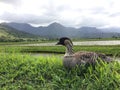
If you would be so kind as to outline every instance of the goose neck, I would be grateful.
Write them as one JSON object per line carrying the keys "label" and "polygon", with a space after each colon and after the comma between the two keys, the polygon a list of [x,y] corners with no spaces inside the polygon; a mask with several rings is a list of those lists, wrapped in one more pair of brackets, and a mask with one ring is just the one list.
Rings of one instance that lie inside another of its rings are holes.
{"label": "goose neck", "polygon": [[72,45],[68,44],[67,43],[66,48],[65,56],[69,56],[74,54],[73,50]]}

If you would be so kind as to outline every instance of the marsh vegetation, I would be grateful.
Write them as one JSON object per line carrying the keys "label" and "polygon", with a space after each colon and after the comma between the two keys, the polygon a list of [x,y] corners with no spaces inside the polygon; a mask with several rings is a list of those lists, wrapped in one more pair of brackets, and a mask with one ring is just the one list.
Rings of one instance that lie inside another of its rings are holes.
{"label": "marsh vegetation", "polygon": [[[119,90],[120,88],[120,62],[116,61],[113,62],[109,64],[106,63],[101,61],[101,62],[96,64],[95,67],[89,66],[90,67],[86,67],[83,65],[79,66],[81,67],[76,67],[70,70],[63,67],[62,61],[62,57],[60,57],[64,54],[65,48],[61,46],[21,46],[17,44],[12,45],[12,44],[7,43],[7,45],[6,45],[2,43],[0,46],[0,88],[2,89],[11,90],[21,90],[25,89],[32,90],[39,90],[37,89],[46,90],[54,90],[58,89],[71,90],[91,90],[89,89],[96,90]],[[104,53],[109,56],[114,57],[120,57],[120,45],[89,45],[91,46],[85,45],[77,45],[75,46],[74,47],[74,51],[91,51],[95,52]],[[52,55],[45,55],[47,56],[41,55],[36,57],[36,56],[32,55],[38,53],[36,54],[45,53],[52,53]],[[56,53],[58,54],[60,55],[56,55]],[[23,44],[24,43],[20,44],[23,45]]]}

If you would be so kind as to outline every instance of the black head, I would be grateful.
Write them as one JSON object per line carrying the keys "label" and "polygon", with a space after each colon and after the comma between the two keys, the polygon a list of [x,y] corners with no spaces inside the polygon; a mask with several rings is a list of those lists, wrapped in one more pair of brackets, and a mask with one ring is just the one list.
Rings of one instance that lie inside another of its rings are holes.
{"label": "black head", "polygon": [[58,43],[55,45],[64,45],[65,47],[65,40],[68,40],[72,43],[71,39],[70,39],[66,37],[61,37],[63,38],[60,38]]}

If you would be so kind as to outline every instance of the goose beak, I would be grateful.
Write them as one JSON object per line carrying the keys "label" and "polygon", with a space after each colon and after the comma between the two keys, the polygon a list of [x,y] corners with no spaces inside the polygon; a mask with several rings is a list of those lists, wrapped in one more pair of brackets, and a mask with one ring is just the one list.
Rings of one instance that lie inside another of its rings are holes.
{"label": "goose beak", "polygon": [[60,45],[60,42],[59,42],[55,45]]}

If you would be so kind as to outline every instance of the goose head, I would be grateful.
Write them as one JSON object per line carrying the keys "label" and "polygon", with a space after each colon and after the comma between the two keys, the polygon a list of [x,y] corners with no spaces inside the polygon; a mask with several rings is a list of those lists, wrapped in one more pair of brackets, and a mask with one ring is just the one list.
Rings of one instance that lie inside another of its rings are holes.
{"label": "goose head", "polygon": [[70,38],[65,37],[61,37],[63,38],[60,38],[58,43],[55,45],[61,45],[65,46],[69,45],[73,46],[73,44]]}
{"label": "goose head", "polygon": [[70,38],[65,37],[61,37],[63,38],[60,38],[58,43],[55,45],[62,45],[66,47],[66,52],[64,56],[68,56],[73,54],[73,48],[72,50],[73,44]]}

